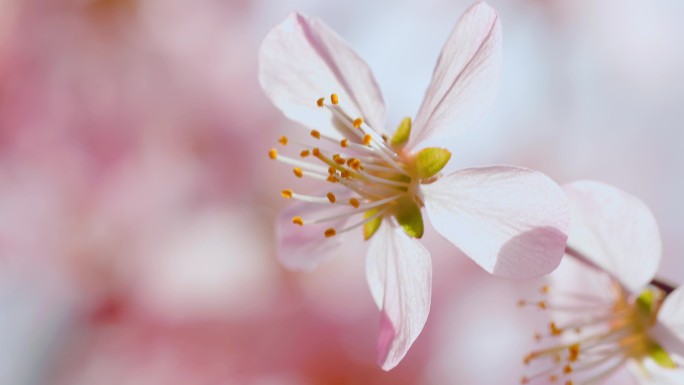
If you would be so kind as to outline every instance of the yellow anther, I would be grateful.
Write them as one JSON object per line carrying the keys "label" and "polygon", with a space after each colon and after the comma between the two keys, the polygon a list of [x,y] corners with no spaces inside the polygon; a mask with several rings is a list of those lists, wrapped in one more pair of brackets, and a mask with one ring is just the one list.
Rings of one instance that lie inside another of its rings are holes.
{"label": "yellow anther", "polygon": [[563,373],[567,375],[567,374],[571,374],[573,371],[572,367],[570,365],[566,365],[563,369]]}
{"label": "yellow anther", "polygon": [[531,353],[525,356],[523,361],[525,365],[529,365],[531,362],[535,357],[535,353]]}
{"label": "yellow anther", "polygon": [[310,151],[308,150],[304,150],[300,152],[300,157],[304,158],[309,156],[310,155]]}
{"label": "yellow anther", "polygon": [[542,301],[541,301],[537,303],[537,307],[542,310],[543,310],[547,309],[547,305],[546,302]]}
{"label": "yellow anther", "polygon": [[339,103],[339,99],[337,94],[333,93],[332,95],[331,93],[331,100],[332,104],[337,105]]}
{"label": "yellow anther", "polygon": [[321,135],[320,132],[314,129],[315,130],[312,130],[310,134],[312,134],[310,135],[316,139],[320,139]]}
{"label": "yellow anther", "polygon": [[342,170],[340,174],[340,176],[344,179],[348,179],[351,175],[351,173],[347,170]]}
{"label": "yellow anther", "polygon": [[362,164],[360,160],[355,158],[353,158],[349,165],[352,169],[357,170],[361,169],[362,168]]}
{"label": "yellow anther", "polygon": [[286,146],[288,142],[288,138],[285,136],[281,136],[278,141],[281,145]]}
{"label": "yellow anther", "polygon": [[277,150],[274,148],[273,148],[269,150],[268,154],[270,159],[276,159],[278,154]]}
{"label": "yellow anther", "polygon": [[345,159],[338,154],[334,154],[333,156],[333,160],[338,164],[340,165],[344,165],[346,161]]}
{"label": "yellow anther", "polygon": [[527,302],[524,300],[519,300],[517,303],[518,307],[522,307],[526,306]]}
{"label": "yellow anther", "polygon": [[549,381],[554,382],[558,381],[558,376],[556,375],[550,375],[549,377]]}
{"label": "yellow anther", "polygon": [[320,156],[320,152],[319,148],[313,148],[312,153],[314,156],[318,157]]}
{"label": "yellow anther", "polygon": [[304,222],[302,218],[298,216],[296,216],[292,218],[292,223],[297,224],[295,225],[303,226],[304,224]]}
{"label": "yellow anther", "polygon": [[319,107],[323,107],[324,105],[324,98],[319,98],[317,101],[318,108]]}
{"label": "yellow anther", "polygon": [[540,289],[540,293],[543,294],[548,294],[550,291],[550,287],[547,285],[546,285],[541,288]]}
{"label": "yellow anther", "polygon": [[296,166],[293,170],[294,175],[299,178],[301,178],[303,176],[303,172],[301,168],[297,167]]}
{"label": "yellow anther", "polygon": [[573,381],[569,380],[567,381],[566,381],[565,385],[572,385],[574,384]]}
{"label": "yellow anther", "polygon": [[384,142],[386,143],[389,139],[387,135],[383,134],[381,136]]}
{"label": "yellow anther", "polygon": [[356,118],[353,122],[353,127],[356,128],[360,128],[362,126],[363,122],[362,118]]}
{"label": "yellow anther", "polygon": [[336,230],[333,228],[329,228],[325,230],[324,234],[326,238],[328,238],[332,237],[336,235]]}
{"label": "yellow anther", "polygon": [[288,199],[292,198],[293,194],[293,191],[289,189],[286,189],[281,191],[281,196],[284,198]]}
{"label": "yellow anther", "polygon": [[330,175],[326,180],[331,183],[336,183],[340,181],[334,176],[334,175]]}
{"label": "yellow anther", "polygon": [[342,139],[340,142],[341,147],[346,148],[348,145],[348,139],[344,138],[346,139]]}
{"label": "yellow anther", "polygon": [[563,329],[557,327],[557,326],[554,321],[549,324],[549,327],[550,331],[553,336],[558,336],[562,334],[563,333]]}
{"label": "yellow anther", "polygon": [[573,362],[577,361],[580,351],[580,345],[578,344],[574,344],[568,347],[568,361]]}
{"label": "yellow anther", "polygon": [[364,145],[369,146],[372,140],[372,136],[368,134],[366,134],[363,138],[362,142],[363,142]]}
{"label": "yellow anther", "polygon": [[360,204],[357,198],[350,198],[349,200],[349,204],[355,208],[357,208],[361,205]]}
{"label": "yellow anther", "polygon": [[336,197],[332,192],[328,192],[327,195],[328,200],[332,203],[334,204],[336,201]]}
{"label": "yellow anther", "polygon": [[336,169],[333,167],[329,167],[328,170],[329,175],[335,175],[336,173]]}

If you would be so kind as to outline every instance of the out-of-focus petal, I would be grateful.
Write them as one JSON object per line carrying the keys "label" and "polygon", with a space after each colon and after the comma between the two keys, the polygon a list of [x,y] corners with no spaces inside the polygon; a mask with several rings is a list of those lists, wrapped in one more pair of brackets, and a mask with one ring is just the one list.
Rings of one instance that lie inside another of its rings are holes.
{"label": "out-of-focus petal", "polygon": [[331,93],[337,93],[340,101],[350,113],[360,116],[372,127],[381,131],[385,123],[385,107],[381,93],[369,67],[338,35],[317,18],[311,18],[294,12],[284,21],[272,29],[264,38],[259,55],[259,79],[263,89],[277,107],[289,118],[328,135],[337,135],[332,123],[332,114],[328,109],[318,107],[316,102],[319,97],[326,97],[328,101]]}
{"label": "out-of-focus petal", "polygon": [[[667,296],[658,314],[658,323],[660,327],[656,331],[654,337],[668,352],[673,353],[684,359],[684,286],[681,286]],[[684,377],[684,370],[682,374]]]}
{"label": "out-of-focus petal", "polygon": [[432,269],[429,251],[416,240],[407,236],[403,230],[386,220],[370,242],[366,264],[367,276],[373,297],[377,305],[381,310],[380,335],[379,335],[377,357],[379,365],[385,370],[390,370],[399,363],[422,330],[428,316],[431,299],[431,285]]}
{"label": "out-of-focus petal", "polygon": [[631,362],[628,367],[630,371],[637,379],[638,385],[684,385],[684,369],[680,368],[676,369],[667,369],[661,367],[651,360],[646,360],[642,362]]}
{"label": "out-of-focus petal", "polygon": [[626,288],[638,293],[654,276],[661,260],[661,242],[657,224],[651,212],[645,204],[635,197],[613,187],[599,182],[589,181],[577,181],[563,186],[570,202],[572,221],[569,236],[568,245],[579,252],[618,279]]}
{"label": "out-of-focus petal", "polygon": [[[289,269],[310,271],[323,262],[330,259],[344,238],[344,234],[329,238],[324,237],[324,233],[327,228],[333,227],[337,229],[342,228],[348,219],[346,218],[318,224],[307,224],[303,226],[298,226],[292,222],[293,217],[298,216],[310,220],[330,217],[344,211],[344,209],[330,205],[302,202],[291,203],[282,213],[276,221],[276,253],[281,263]],[[343,198],[345,192],[340,192],[335,194]]]}
{"label": "out-of-focus petal", "polygon": [[504,166],[464,169],[448,175],[431,184],[421,186],[428,215],[435,229],[487,271],[496,275],[514,278],[529,278],[548,273],[557,267],[564,253],[570,219],[566,199],[560,187],[544,174],[526,169]]}
{"label": "out-of-focus petal", "polygon": [[494,102],[499,82],[499,75],[501,67],[501,25],[496,11],[483,2],[478,2],[467,10],[453,30],[444,47],[436,65],[433,76],[422,105],[416,117],[408,147],[414,150],[431,145],[438,145],[454,151],[450,143],[454,138],[475,124]]}

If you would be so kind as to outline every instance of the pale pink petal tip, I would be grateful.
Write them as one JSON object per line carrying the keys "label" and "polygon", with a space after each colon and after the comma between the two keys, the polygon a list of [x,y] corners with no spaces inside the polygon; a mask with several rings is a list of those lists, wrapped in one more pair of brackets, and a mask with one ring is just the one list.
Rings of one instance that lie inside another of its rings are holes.
{"label": "pale pink petal tip", "polygon": [[351,113],[360,116],[372,126],[381,129],[385,122],[385,105],[379,88],[368,66],[342,38],[320,20],[297,13],[293,13],[266,35],[261,46],[259,56],[259,81],[264,91],[272,101],[288,118],[328,135],[335,136],[337,131],[331,123],[332,113],[326,109],[317,107],[317,98],[327,97],[336,92],[340,100]]}
{"label": "pale pink petal tip", "polygon": [[422,104],[416,117],[412,136],[407,147],[413,151],[426,146],[434,146],[445,147],[452,150],[455,145],[454,140],[462,133],[475,125],[494,103],[498,88],[502,59],[502,34],[500,20],[495,10],[483,2],[478,2],[469,8],[463,15],[446,41],[436,65],[431,82],[427,90]]}
{"label": "pale pink petal tip", "polygon": [[383,370],[390,370],[400,362],[423,329],[428,316],[431,298],[431,281],[432,271],[430,253],[416,240],[409,237],[399,228],[395,227],[392,223],[385,222],[371,240],[366,261],[367,277],[374,300],[381,310],[380,331],[377,347],[377,355],[378,363]]}
{"label": "pale pink petal tip", "polygon": [[649,209],[641,200],[614,187],[600,182],[590,181],[576,181],[563,186],[571,207],[572,223],[569,234],[568,244],[591,261],[607,271],[633,292],[638,292],[654,277],[661,260],[662,246],[657,222]]}
{"label": "pale pink petal tip", "polygon": [[527,169],[504,166],[465,169],[445,176],[434,183],[422,187],[428,215],[436,231],[446,238],[487,271],[498,276],[513,278],[532,278],[551,272],[558,266],[564,254],[570,220],[567,199],[559,186],[544,174]]}

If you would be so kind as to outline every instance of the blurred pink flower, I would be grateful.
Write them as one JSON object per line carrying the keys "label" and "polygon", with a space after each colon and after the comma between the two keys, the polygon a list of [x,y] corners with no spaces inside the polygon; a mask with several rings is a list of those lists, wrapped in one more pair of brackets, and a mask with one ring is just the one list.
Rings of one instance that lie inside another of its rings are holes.
{"label": "blurred pink flower", "polygon": [[[684,371],[680,367],[684,354],[684,286],[675,290],[653,280],[661,258],[661,242],[657,224],[651,212],[640,200],[611,186],[591,181],[579,181],[563,186],[569,198],[573,218],[568,241],[568,254],[583,263],[578,276],[559,276],[553,273],[554,284],[541,290],[548,298],[527,304],[552,311],[555,316],[563,318],[562,323],[550,322],[548,335],[536,335],[540,341],[547,338],[562,341],[532,352],[525,358],[525,362],[539,368],[539,373],[523,378],[522,383],[557,381],[567,384],[599,383],[629,368],[641,384],[681,384],[684,380]],[[595,282],[587,281],[587,276],[595,278]]]}
{"label": "blurred pink flower", "polygon": [[[322,147],[305,147],[298,156],[318,158],[323,165],[281,155],[273,148],[269,157],[294,166],[294,174],[343,186],[322,197],[297,194],[291,190],[282,190],[283,197],[301,201],[285,211],[278,224],[279,256],[285,266],[296,269],[310,269],[328,257],[340,242],[339,235],[362,226],[365,238],[370,240],[366,267],[368,280],[375,303],[382,311],[380,336],[378,342],[378,363],[387,371],[398,364],[422,330],[429,312],[432,270],[429,251],[414,238],[422,238],[424,226],[421,212],[424,207],[436,231],[462,250],[488,272],[504,277],[527,278],[547,273],[557,267],[564,250],[569,220],[565,197],[560,188],[545,175],[530,170],[506,166],[464,169],[443,176],[440,172],[448,162],[456,146],[456,137],[475,124],[492,103],[496,92],[501,55],[501,27],[497,13],[482,1],[466,11],[444,46],[414,125],[407,117],[391,137],[385,130],[385,108],[382,96],[369,68],[346,43],[318,19],[294,13],[265,37],[260,54],[260,83],[273,102],[288,117],[313,129],[310,134]],[[345,228],[348,218],[362,214],[365,218]],[[285,147],[289,140],[282,136],[280,143]],[[319,96],[331,93],[330,102]]]}

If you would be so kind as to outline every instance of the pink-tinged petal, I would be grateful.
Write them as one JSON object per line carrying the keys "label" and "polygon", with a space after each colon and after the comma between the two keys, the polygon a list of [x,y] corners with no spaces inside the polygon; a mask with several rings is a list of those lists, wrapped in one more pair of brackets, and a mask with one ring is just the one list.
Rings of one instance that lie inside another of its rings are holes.
{"label": "pink-tinged petal", "polygon": [[658,328],[654,337],[669,352],[684,358],[684,286],[681,286],[667,296],[658,314]]}
{"label": "pink-tinged petal", "polygon": [[[296,225],[292,221],[293,217],[298,216],[306,220],[330,217],[346,211],[344,207],[316,203],[294,202],[277,218],[276,229],[276,252],[279,260],[287,269],[311,271],[321,263],[330,259],[344,238],[345,234],[327,238],[323,235],[326,229],[332,227],[338,229],[343,228],[348,219],[346,218],[318,224],[307,224],[303,226]],[[345,193],[335,193],[339,197],[343,197]]]}
{"label": "pink-tinged petal", "polygon": [[483,2],[478,2],[469,8],[461,18],[448,39],[437,62],[431,82],[413,126],[413,133],[408,145],[412,150],[431,145],[450,148],[454,138],[474,125],[490,107],[493,103],[498,89],[502,55],[501,42],[502,38],[500,21],[496,11]]}
{"label": "pink-tinged petal", "polygon": [[564,253],[570,219],[566,198],[558,185],[545,175],[531,170],[504,166],[464,169],[448,175],[431,184],[421,186],[429,219],[437,231],[487,271],[495,275],[513,278],[530,278],[548,273],[557,267]]}
{"label": "pink-tinged petal", "polygon": [[606,184],[592,181],[577,181],[563,186],[571,206],[572,222],[569,234],[568,245],[611,274],[630,290],[636,292],[640,290],[654,277],[661,259],[661,242],[657,223],[651,212],[645,204],[635,197]]}
{"label": "pink-tinged petal", "polygon": [[259,78],[261,86],[272,101],[287,117],[329,135],[337,135],[331,122],[332,114],[328,109],[318,107],[316,102],[318,98],[325,97],[328,103],[331,93],[337,93],[340,101],[350,113],[360,116],[373,128],[382,130],[385,123],[385,107],[381,93],[369,67],[338,35],[317,18],[312,18],[294,12],[268,33],[264,39],[259,53]]}
{"label": "pink-tinged petal", "polygon": [[407,236],[405,232],[389,221],[385,221],[370,241],[366,264],[367,278],[374,299],[381,312],[380,332],[377,349],[378,364],[385,370],[393,369],[403,358],[422,330],[428,316],[431,299],[431,283],[432,271],[430,255],[427,249],[416,240]]}

